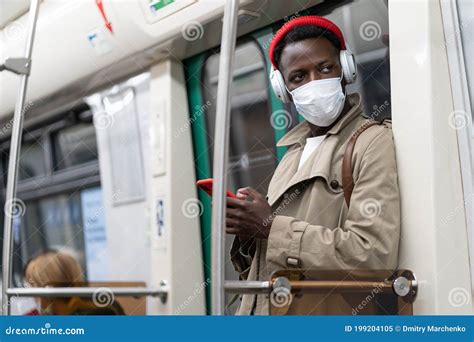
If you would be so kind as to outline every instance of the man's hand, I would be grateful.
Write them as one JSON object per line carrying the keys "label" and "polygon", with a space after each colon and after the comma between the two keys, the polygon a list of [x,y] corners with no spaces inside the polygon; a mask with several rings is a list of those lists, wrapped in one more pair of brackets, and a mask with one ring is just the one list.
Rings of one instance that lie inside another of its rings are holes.
{"label": "man's hand", "polygon": [[[248,187],[237,190],[237,195],[238,199],[231,198],[227,198],[226,229],[226,233],[236,235],[242,240],[247,240],[251,238],[262,238],[267,239],[269,235],[271,224],[273,219],[271,207],[266,200],[265,197],[252,188]],[[252,201],[245,200],[250,196]]]}

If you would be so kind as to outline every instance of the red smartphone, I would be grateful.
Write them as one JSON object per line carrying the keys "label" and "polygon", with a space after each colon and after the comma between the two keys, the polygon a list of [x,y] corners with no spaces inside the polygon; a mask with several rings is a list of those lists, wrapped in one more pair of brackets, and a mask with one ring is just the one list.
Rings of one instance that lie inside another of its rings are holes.
{"label": "red smartphone", "polygon": [[[196,182],[196,185],[204,191],[209,195],[212,196],[213,179],[211,178],[206,179],[200,180]],[[237,196],[231,192],[229,191],[227,191],[227,197],[233,198],[237,198]]]}

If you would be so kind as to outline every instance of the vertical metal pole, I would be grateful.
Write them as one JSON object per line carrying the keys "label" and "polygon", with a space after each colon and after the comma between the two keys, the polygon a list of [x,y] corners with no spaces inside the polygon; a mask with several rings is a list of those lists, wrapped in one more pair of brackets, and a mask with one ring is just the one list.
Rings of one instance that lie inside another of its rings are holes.
{"label": "vertical metal pole", "polygon": [[230,105],[231,85],[233,73],[233,67],[236,38],[239,0],[227,0],[225,4],[219,70],[216,114],[216,121],[214,145],[214,155],[213,176],[215,179],[213,191],[212,224],[212,247],[211,251],[212,289],[212,311],[213,315],[223,315],[225,306],[224,300],[225,262],[225,231],[226,205],[226,191],[227,175],[229,128],[230,116]]}
{"label": "vertical metal pole", "polygon": [[[6,290],[12,286],[12,254],[13,244],[12,233],[14,216],[13,213],[15,207],[16,195],[17,175],[20,149],[21,145],[21,137],[24,113],[23,110],[26,94],[28,78],[29,74],[22,74],[20,77],[20,87],[15,108],[12,131],[9,160],[7,187],[6,191],[4,232],[3,251],[2,288],[2,312],[5,316],[10,314],[10,309],[9,296]],[[24,58],[31,60],[35,32],[39,8],[39,0],[31,0],[27,36],[25,48]]]}

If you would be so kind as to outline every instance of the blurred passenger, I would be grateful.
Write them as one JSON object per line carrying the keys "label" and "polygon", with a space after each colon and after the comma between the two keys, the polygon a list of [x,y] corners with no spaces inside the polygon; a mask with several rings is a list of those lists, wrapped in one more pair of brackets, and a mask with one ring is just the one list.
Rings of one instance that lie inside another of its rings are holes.
{"label": "blurred passenger", "polygon": [[[28,287],[78,287],[84,285],[84,273],[79,263],[73,256],[59,251],[49,250],[31,259],[27,264],[25,268],[25,281]],[[110,305],[106,307],[98,307],[92,300],[76,297],[65,297],[57,298],[37,297],[35,299],[39,307],[38,314],[49,315],[123,315],[124,312],[121,306],[115,301]],[[31,312],[29,315],[35,314]]]}

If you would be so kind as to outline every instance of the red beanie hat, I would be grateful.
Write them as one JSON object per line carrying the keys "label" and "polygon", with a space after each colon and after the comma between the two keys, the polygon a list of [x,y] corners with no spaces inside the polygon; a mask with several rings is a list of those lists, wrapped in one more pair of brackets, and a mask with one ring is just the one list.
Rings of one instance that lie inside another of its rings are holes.
{"label": "red beanie hat", "polygon": [[327,30],[333,33],[337,37],[340,42],[342,51],[346,49],[345,41],[342,32],[336,24],[329,20],[323,17],[317,16],[303,16],[291,20],[285,24],[277,31],[272,40],[269,49],[269,55],[271,62],[275,69],[277,69],[277,65],[275,60],[274,49],[283,38],[291,31],[295,28],[299,26],[305,26],[307,25],[319,27]]}

